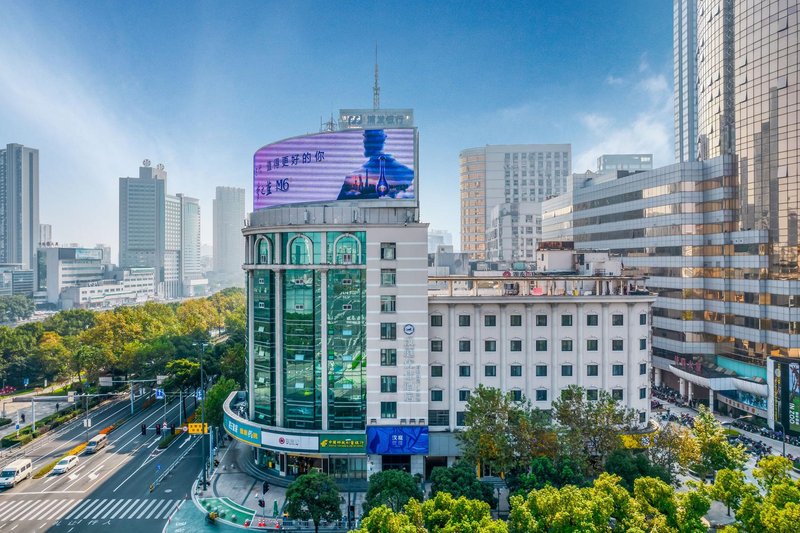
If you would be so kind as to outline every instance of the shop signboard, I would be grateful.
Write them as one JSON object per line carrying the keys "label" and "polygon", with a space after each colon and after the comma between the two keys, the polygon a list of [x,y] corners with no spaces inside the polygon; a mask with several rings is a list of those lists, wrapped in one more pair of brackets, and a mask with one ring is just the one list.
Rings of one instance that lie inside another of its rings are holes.
{"label": "shop signboard", "polygon": [[224,427],[227,433],[233,437],[245,443],[257,446],[261,444],[261,430],[258,426],[247,423],[229,416],[226,411],[224,418]]}
{"label": "shop signboard", "polygon": [[366,435],[362,433],[339,434],[329,433],[320,435],[319,449],[320,453],[343,454],[361,454],[365,453],[366,447]]}
{"label": "shop signboard", "polygon": [[270,448],[291,451],[318,453],[319,449],[319,437],[316,435],[309,435],[289,433],[278,433],[265,430],[261,432],[261,444]]}
{"label": "shop signboard", "polygon": [[428,454],[429,446],[429,432],[427,426],[368,426],[367,431],[367,450],[369,454],[392,455],[421,454]]}

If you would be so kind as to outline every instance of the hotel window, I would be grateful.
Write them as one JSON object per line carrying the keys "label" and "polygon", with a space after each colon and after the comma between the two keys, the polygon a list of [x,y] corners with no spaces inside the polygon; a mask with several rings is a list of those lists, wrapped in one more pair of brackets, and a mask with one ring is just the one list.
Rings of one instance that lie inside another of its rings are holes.
{"label": "hotel window", "polygon": [[456,414],[456,425],[459,426],[465,426],[465,411],[457,411]]}
{"label": "hotel window", "polygon": [[570,352],[573,350],[573,341],[569,339],[563,339],[565,340],[561,340],[561,351]]}
{"label": "hotel window", "polygon": [[647,395],[647,389],[645,388],[640,388],[639,391],[639,398],[642,399],[646,399]]}
{"label": "hotel window", "polygon": [[641,375],[645,375],[647,372],[647,363],[640,363],[639,368],[639,374]]}
{"label": "hotel window", "polygon": [[494,340],[485,340],[484,343],[484,348],[486,352],[495,352],[496,350],[496,341]]}
{"label": "hotel window", "polygon": [[385,393],[390,392],[397,392],[397,376],[381,376],[381,392]]}
{"label": "hotel window", "polygon": [[589,326],[597,326],[599,323],[598,315],[596,314],[588,314],[586,318],[586,325]]}
{"label": "hotel window", "polygon": [[599,374],[599,366],[596,364],[590,364],[588,365],[587,366],[587,376],[598,376]]}
{"label": "hotel window", "polygon": [[442,319],[442,315],[431,315],[430,318],[430,325],[433,327],[441,327],[443,323]]}
{"label": "hotel window", "polygon": [[639,412],[639,422],[640,424],[644,424],[646,421],[646,413],[644,412]]}
{"label": "hotel window", "polygon": [[598,398],[598,390],[596,389],[587,389],[586,392],[586,399],[590,401],[596,401]]}
{"label": "hotel window", "polygon": [[612,314],[612,326],[620,326],[624,325],[624,316],[621,314]]}
{"label": "hotel window", "polygon": [[381,286],[387,287],[396,285],[396,269],[381,269]]}
{"label": "hotel window", "polygon": [[535,343],[536,351],[547,351],[547,340],[545,340],[539,339],[541,340],[536,340]]}
{"label": "hotel window", "polygon": [[612,376],[623,376],[624,374],[624,366],[621,364],[615,364],[613,365],[612,366]]}
{"label": "hotel window", "polygon": [[381,402],[381,418],[386,419],[393,419],[397,417],[397,402]]}
{"label": "hotel window", "polygon": [[431,377],[442,377],[443,375],[443,367],[440,365],[434,365],[430,367],[430,373]]}
{"label": "hotel window", "polygon": [[396,243],[392,242],[385,242],[380,244],[380,258],[384,260],[396,260]]}
{"label": "hotel window", "polygon": [[464,327],[466,327],[470,326],[470,315],[459,315],[458,320],[459,326]]}
{"label": "hotel window", "polygon": [[471,373],[471,367],[468,365],[461,365],[458,367],[459,371],[459,377],[470,377]]}
{"label": "hotel window", "polygon": [[623,394],[623,390],[621,389],[612,389],[612,399],[619,401],[621,401],[624,399]]}
{"label": "hotel window", "polygon": [[441,340],[431,340],[431,351],[434,352],[441,352],[443,349],[443,341]]}
{"label": "hotel window", "polygon": [[598,340],[596,339],[587,339],[586,350],[589,351],[597,351],[598,349]]}
{"label": "hotel window", "polygon": [[520,315],[510,315],[510,325],[513,326],[521,326],[522,324],[522,316]]}
{"label": "hotel window", "polygon": [[621,339],[613,339],[612,342],[612,351],[623,351],[623,340]]}
{"label": "hotel window", "polygon": [[496,325],[496,315],[485,315],[484,318],[484,325],[487,327],[495,327]]}
{"label": "hotel window", "polygon": [[511,397],[512,401],[519,402],[521,402],[523,399],[522,391],[519,389],[513,389],[509,392],[511,392]]}
{"label": "hotel window", "polygon": [[548,322],[548,316],[546,315],[536,315],[536,326],[542,327],[546,327]]}
{"label": "hotel window", "polygon": [[380,325],[380,338],[383,340],[396,340],[396,323],[385,323],[383,321]]}
{"label": "hotel window", "polygon": [[396,349],[381,349],[380,353],[381,355],[381,366],[397,366],[397,353]]}
{"label": "hotel window", "polygon": [[536,401],[542,402],[543,401],[547,401],[547,390],[545,389],[540,389],[536,390]]}
{"label": "hotel window", "polygon": [[462,389],[464,390],[459,390],[458,393],[459,401],[465,402],[469,400],[470,395],[470,391],[466,389]]}
{"label": "hotel window", "polygon": [[431,401],[434,401],[439,402],[443,400],[443,391],[441,390],[435,389],[430,391],[430,395]]}
{"label": "hotel window", "polygon": [[571,377],[573,374],[573,366],[570,364],[565,364],[561,366],[561,376],[564,377]]}
{"label": "hotel window", "polygon": [[486,364],[484,373],[485,377],[496,377],[496,366],[494,365],[487,365]]}
{"label": "hotel window", "polygon": [[467,340],[459,340],[458,344],[459,346],[459,351],[462,352],[469,352],[471,349],[471,341]]}
{"label": "hotel window", "polygon": [[511,365],[510,368],[510,373],[511,377],[521,377],[522,375],[522,366],[520,365]]}
{"label": "hotel window", "polygon": [[563,314],[565,315],[561,315],[561,325],[564,326],[572,326],[573,324],[573,316],[570,314]]}
{"label": "hotel window", "polygon": [[639,339],[639,349],[642,350],[646,350],[647,348],[647,339],[645,338],[641,338],[643,339]]}
{"label": "hotel window", "polygon": [[546,377],[548,368],[546,365],[536,365],[535,369],[535,373],[537,377]]}
{"label": "hotel window", "polygon": [[518,352],[522,351],[522,340],[511,340],[510,343],[510,351],[514,352]]}
{"label": "hotel window", "polygon": [[639,315],[640,325],[647,325],[647,315],[646,313],[642,313]]}
{"label": "hotel window", "polygon": [[386,313],[392,313],[396,312],[396,296],[392,295],[382,295],[380,298],[381,312]]}

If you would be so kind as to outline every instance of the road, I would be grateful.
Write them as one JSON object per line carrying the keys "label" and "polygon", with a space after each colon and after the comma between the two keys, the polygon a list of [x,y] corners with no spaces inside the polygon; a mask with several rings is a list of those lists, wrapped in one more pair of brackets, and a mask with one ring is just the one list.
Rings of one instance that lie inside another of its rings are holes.
{"label": "road", "polygon": [[[75,533],[116,530],[140,533],[161,531],[167,519],[181,501],[189,497],[189,490],[201,466],[199,436],[183,435],[176,438],[166,450],[158,450],[159,437],[155,433],[153,425],[179,423],[179,403],[174,399],[164,407],[163,401],[136,414],[109,435],[109,445],[92,455],[82,454],[76,467],[68,473],[24,481],[0,494],[0,531],[47,531]],[[48,443],[42,443],[27,454],[34,460],[34,470],[66,453],[72,446],[85,441],[84,429],[76,424]],[[129,413],[130,404],[121,399],[112,402],[93,413],[92,436],[100,429]],[[156,480],[177,463],[175,469],[156,486]],[[147,435],[142,435],[141,424],[148,425]]]}

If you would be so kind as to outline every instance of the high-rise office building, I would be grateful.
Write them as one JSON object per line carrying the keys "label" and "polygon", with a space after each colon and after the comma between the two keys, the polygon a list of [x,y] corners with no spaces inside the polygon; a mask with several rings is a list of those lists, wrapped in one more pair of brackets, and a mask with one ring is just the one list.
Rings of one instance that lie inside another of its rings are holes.
{"label": "high-rise office building", "polygon": [[452,235],[449,231],[445,230],[429,229],[428,234],[428,254],[436,253],[440,246],[448,246],[452,247],[453,243],[453,239]]}
{"label": "high-rise office building", "polygon": [[241,188],[217,186],[216,191],[216,196],[213,202],[213,269],[217,274],[227,278],[243,279],[242,266],[244,259],[241,230],[245,216],[245,190]]}
{"label": "high-rise office building", "polygon": [[483,260],[487,258],[487,235],[492,209],[503,203],[540,202],[549,197],[564,193],[568,190],[571,171],[571,144],[528,144],[524,145],[491,145],[463,150],[460,155],[461,225],[461,249],[470,255],[470,259]]}
{"label": "high-rise office building", "polygon": [[205,291],[209,281],[203,276],[201,261],[201,225],[199,200],[180,194],[175,195],[180,201],[180,247],[179,252],[180,278],[182,285],[182,296],[188,296],[202,295]]}
{"label": "high-rise office building", "polygon": [[47,245],[48,243],[52,243],[52,226],[49,224],[39,224],[39,242],[38,240],[39,245]]}
{"label": "high-rise office building", "polygon": [[674,75],[674,117],[675,157],[677,161],[692,161],[696,160],[697,136],[697,24],[696,18],[697,0],[674,0],[673,13]]}
{"label": "high-rise office building", "polygon": [[5,149],[0,149],[0,213],[0,263],[20,264],[25,269],[34,269],[36,264],[36,252],[39,240],[39,151],[19,144],[8,144]]}

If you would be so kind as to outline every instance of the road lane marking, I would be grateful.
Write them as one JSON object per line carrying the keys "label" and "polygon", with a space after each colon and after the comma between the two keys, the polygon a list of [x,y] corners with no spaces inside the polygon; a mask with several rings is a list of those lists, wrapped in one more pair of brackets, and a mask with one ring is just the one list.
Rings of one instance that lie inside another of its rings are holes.
{"label": "road lane marking", "polygon": [[128,503],[132,503],[133,500],[127,499],[129,500],[122,500],[126,502],[126,505],[123,505],[118,508],[113,514],[107,517],[107,518],[111,519],[115,519],[122,511],[128,508],[130,508],[130,504],[129,506]]}
{"label": "road lane marking", "polygon": [[[102,513],[104,513],[106,509],[110,508],[114,504],[118,501],[110,498],[106,504],[94,510],[91,514],[92,514],[91,519],[99,519]],[[89,518],[89,516],[86,517]]]}
{"label": "road lane marking", "polygon": [[80,503],[69,512],[65,514],[65,518],[70,518],[90,504],[92,500],[86,499],[80,501]]}
{"label": "road lane marking", "polygon": [[136,506],[141,504],[138,502],[143,502],[146,500],[134,499],[130,506],[126,507],[124,512],[119,516],[119,519],[124,519],[129,512],[133,510]]}
{"label": "road lane marking", "polygon": [[137,506],[135,510],[128,515],[127,519],[133,519],[135,514],[146,505],[149,500],[147,499],[142,499],[141,503]]}
{"label": "road lane marking", "polygon": [[151,500],[147,501],[149,502],[143,509],[136,517],[136,519],[141,519],[148,510],[157,500]]}
{"label": "road lane marking", "polygon": [[[191,438],[190,437],[183,439],[183,442],[179,445],[179,449],[181,448],[189,442],[190,442]],[[177,437],[180,438],[180,437],[181,436]]]}
{"label": "road lane marking", "polygon": [[70,500],[65,500],[64,504],[58,506],[49,513],[42,516],[42,519],[47,520],[55,519],[57,516],[61,516],[67,512],[71,505],[74,505],[82,500],[72,499]]}
{"label": "road lane marking", "polygon": [[160,513],[161,512],[161,508],[163,508],[165,502],[168,506],[170,502],[168,499],[166,502],[163,500],[159,500],[158,504],[153,507],[151,511],[147,515],[144,519],[150,519],[152,515],[153,516],[157,517]]}
{"label": "road lane marking", "polygon": [[17,519],[24,520],[35,520],[39,519],[40,515],[52,509],[53,505],[58,505],[63,500],[45,500],[44,501],[36,500],[38,504],[35,508],[26,513],[27,518],[23,517]]}
{"label": "road lane marking", "polygon": [[101,500],[100,499],[96,500],[92,500],[92,504],[84,508],[81,512],[76,514],[71,517],[77,519],[82,519],[88,517],[88,513],[94,510],[100,506],[105,504],[103,503],[109,500],[105,499]]}
{"label": "road lane marking", "polygon": [[10,500],[12,504],[0,512],[0,521],[3,521],[7,515],[9,513],[23,504],[28,500]]}
{"label": "road lane marking", "polygon": [[22,513],[27,511],[32,505],[36,503],[36,501],[27,500],[23,500],[22,505],[18,506],[11,512],[3,516],[0,520],[11,519],[12,516],[18,516]]}
{"label": "road lane marking", "polygon": [[111,514],[121,505],[128,500],[120,499],[112,506],[108,508],[101,513],[98,513],[98,518],[103,519],[110,518]]}

